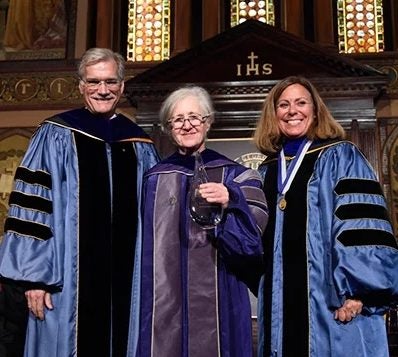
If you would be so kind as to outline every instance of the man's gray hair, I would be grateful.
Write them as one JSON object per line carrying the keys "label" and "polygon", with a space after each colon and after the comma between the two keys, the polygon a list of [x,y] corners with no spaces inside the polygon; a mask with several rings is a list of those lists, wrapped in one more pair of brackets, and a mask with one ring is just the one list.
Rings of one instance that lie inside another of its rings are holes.
{"label": "man's gray hair", "polygon": [[78,72],[79,78],[84,79],[86,68],[87,67],[95,64],[101,62],[115,61],[118,67],[117,74],[118,78],[120,81],[124,80],[125,72],[125,61],[123,57],[118,53],[112,51],[112,50],[105,48],[91,48],[86,51],[83,55],[78,65]]}

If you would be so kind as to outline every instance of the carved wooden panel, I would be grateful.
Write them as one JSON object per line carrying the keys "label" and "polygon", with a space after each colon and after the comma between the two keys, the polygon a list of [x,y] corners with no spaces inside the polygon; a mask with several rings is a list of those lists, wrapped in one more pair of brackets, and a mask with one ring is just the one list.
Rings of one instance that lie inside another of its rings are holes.
{"label": "carved wooden panel", "polygon": [[16,169],[22,158],[26,150],[31,135],[34,129],[22,129],[15,128],[11,129],[4,129],[0,131],[0,243],[4,232],[3,229],[8,210],[8,201],[13,185],[13,180]]}
{"label": "carved wooden panel", "polygon": [[398,233],[398,117],[394,118],[383,118],[379,119],[380,142],[381,144],[380,150],[381,154],[381,169],[382,175],[381,179],[384,191],[388,201],[389,209],[394,229],[396,234]]}

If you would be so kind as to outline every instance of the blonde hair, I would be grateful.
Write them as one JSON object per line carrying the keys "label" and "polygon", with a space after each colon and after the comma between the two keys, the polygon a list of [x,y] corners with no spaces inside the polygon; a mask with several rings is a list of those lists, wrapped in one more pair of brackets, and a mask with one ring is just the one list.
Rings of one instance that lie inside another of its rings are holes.
{"label": "blonde hair", "polygon": [[294,84],[300,84],[310,93],[314,108],[314,119],[306,134],[309,139],[341,139],[345,138],[345,132],[342,126],[335,120],[313,84],[306,78],[298,76],[290,76],[280,81],[273,87],[264,101],[261,114],[257,124],[253,139],[256,146],[261,152],[268,155],[277,151],[280,149],[283,135],[279,128],[276,113],[276,104],[285,89]]}

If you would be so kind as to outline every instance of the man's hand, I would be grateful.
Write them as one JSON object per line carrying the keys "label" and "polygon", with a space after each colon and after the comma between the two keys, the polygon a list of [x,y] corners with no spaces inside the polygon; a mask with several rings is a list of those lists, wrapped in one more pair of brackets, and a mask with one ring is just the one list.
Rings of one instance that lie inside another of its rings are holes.
{"label": "man's hand", "polygon": [[53,308],[51,297],[51,294],[43,290],[26,290],[25,295],[27,300],[27,304],[29,309],[35,317],[43,321],[45,317],[44,311],[44,307],[50,310],[54,309]]}
{"label": "man's hand", "polygon": [[335,319],[340,321],[341,322],[348,322],[350,321],[358,315],[360,314],[362,310],[363,304],[360,300],[348,299],[347,299],[341,307],[335,311]]}

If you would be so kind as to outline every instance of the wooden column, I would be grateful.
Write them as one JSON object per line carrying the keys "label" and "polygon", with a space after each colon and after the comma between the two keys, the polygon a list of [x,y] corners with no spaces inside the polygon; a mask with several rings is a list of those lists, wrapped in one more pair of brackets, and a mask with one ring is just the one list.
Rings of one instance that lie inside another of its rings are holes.
{"label": "wooden column", "polygon": [[380,147],[378,135],[375,123],[370,125],[365,123],[361,128],[358,119],[353,119],[351,123],[350,130],[350,140],[359,147],[374,169],[379,176],[381,167],[379,160],[380,160],[379,154],[380,150]]}
{"label": "wooden column", "polygon": [[355,144],[358,146],[360,146],[359,129],[359,125],[357,120],[355,119],[354,118],[351,122],[350,135],[350,140]]}
{"label": "wooden column", "polygon": [[289,0],[283,0],[281,10],[282,8],[282,29],[290,33],[300,37],[304,39],[304,0],[297,0],[293,1]]}
{"label": "wooden column", "polygon": [[112,48],[113,20],[113,0],[97,0],[97,18],[96,41],[96,47]]}
{"label": "wooden column", "polygon": [[315,0],[314,3],[314,26],[315,42],[321,45],[326,46],[331,46],[336,47],[335,42],[334,34],[333,11],[333,6],[337,6],[335,2],[330,0]]}
{"label": "wooden column", "polygon": [[220,33],[221,13],[220,5],[220,1],[210,0],[202,0],[202,8],[203,13],[202,20],[203,18],[202,25],[202,40],[205,40],[214,36]]}
{"label": "wooden column", "polygon": [[391,0],[391,14],[392,20],[391,18],[392,24],[392,50],[394,51],[398,51],[398,4],[396,0]]}
{"label": "wooden column", "polygon": [[185,51],[191,47],[191,15],[192,11],[191,0],[174,0],[174,21],[172,21],[173,25],[173,41],[171,49],[172,55]]}

